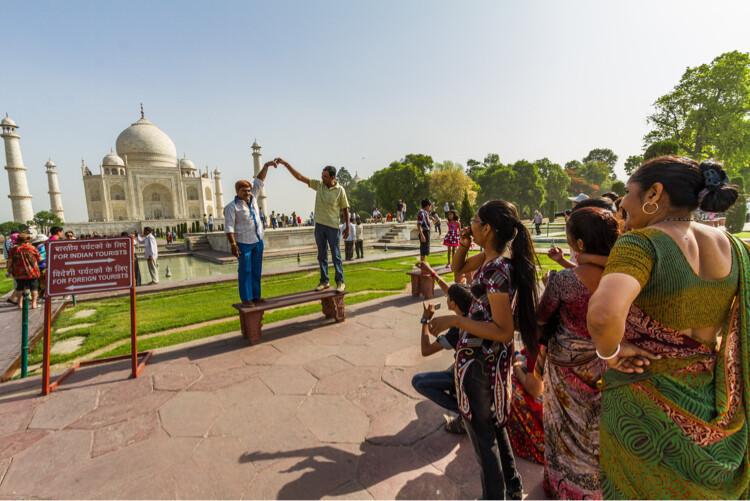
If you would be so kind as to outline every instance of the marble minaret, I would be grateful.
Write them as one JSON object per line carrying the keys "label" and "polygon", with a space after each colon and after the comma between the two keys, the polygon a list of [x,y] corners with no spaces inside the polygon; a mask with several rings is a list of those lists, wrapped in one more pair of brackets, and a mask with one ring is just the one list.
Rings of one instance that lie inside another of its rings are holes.
{"label": "marble minaret", "polygon": [[223,193],[221,183],[221,173],[217,167],[214,172],[215,197],[216,199],[216,210],[218,214],[222,217],[224,205]]}
{"label": "marble minaret", "polygon": [[55,163],[51,159],[45,164],[47,171],[50,202],[50,211],[57,216],[64,222],[64,212],[63,208]]}
{"label": "marble minaret", "polygon": [[29,191],[26,175],[26,168],[24,167],[19,143],[20,137],[16,132],[17,126],[13,120],[9,118],[6,113],[6,117],[1,120],[2,134],[0,134],[4,141],[6,157],[6,164],[5,168],[8,172],[10,193],[8,196],[12,202],[13,220],[24,224],[33,219],[34,215],[31,201],[32,197]]}
{"label": "marble minaret", "polygon": [[[261,148],[256,139],[252,146],[253,151],[254,177],[257,177],[262,167],[262,156],[260,152]],[[268,217],[268,214],[266,202],[266,197],[265,186],[261,191],[258,197],[258,204],[260,208],[263,212],[266,217]]]}

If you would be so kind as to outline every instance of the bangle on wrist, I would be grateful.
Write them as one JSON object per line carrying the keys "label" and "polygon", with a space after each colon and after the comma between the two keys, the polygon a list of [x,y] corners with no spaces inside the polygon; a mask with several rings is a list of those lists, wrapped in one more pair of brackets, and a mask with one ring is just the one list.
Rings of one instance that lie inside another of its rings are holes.
{"label": "bangle on wrist", "polygon": [[618,344],[618,345],[615,351],[612,355],[606,357],[601,355],[598,351],[598,349],[595,349],[596,354],[600,359],[605,360],[609,360],[614,358],[618,356],[619,353],[621,348],[621,344]]}
{"label": "bangle on wrist", "polygon": [[431,276],[431,277],[436,279],[438,278],[438,274],[434,271],[432,271]]}
{"label": "bangle on wrist", "polygon": [[237,246],[236,242],[232,242],[231,241],[230,246],[235,247]]}

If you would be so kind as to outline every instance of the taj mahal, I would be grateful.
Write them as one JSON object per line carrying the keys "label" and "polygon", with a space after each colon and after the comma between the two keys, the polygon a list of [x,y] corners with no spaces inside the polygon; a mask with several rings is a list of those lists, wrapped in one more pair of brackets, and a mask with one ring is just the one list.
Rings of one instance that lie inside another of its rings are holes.
{"label": "taj mahal", "polygon": [[[121,132],[116,140],[115,151],[105,155],[94,172],[82,160],[81,171],[89,222],[66,223],[65,228],[72,227],[83,233],[87,230],[110,233],[129,230],[147,225],[155,226],[172,225],[180,222],[200,220],[204,214],[211,215],[219,222],[223,219],[224,199],[219,168],[203,171],[196,168],[193,162],[184,156],[178,159],[175,146],[170,137],[146,119],[142,107],[140,119]],[[25,222],[33,218],[32,200],[26,179],[26,169],[22,160],[16,123],[6,115],[0,122],[5,147],[6,159],[14,221]],[[51,211],[65,221],[55,163],[51,160],[45,165],[48,178]],[[256,139],[252,146],[254,169],[256,176],[261,167],[261,148]],[[258,198],[259,205],[267,215],[265,189]]]}

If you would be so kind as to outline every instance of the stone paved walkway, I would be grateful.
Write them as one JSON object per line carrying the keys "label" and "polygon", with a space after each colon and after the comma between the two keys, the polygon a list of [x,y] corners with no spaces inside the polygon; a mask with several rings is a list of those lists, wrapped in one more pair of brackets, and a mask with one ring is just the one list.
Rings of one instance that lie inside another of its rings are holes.
{"label": "stone paved walkway", "polygon": [[[267,326],[261,344],[249,347],[237,332],[158,351],[136,381],[130,379],[127,361],[82,368],[50,395],[39,397],[39,378],[0,385],[0,498],[221,498],[476,499],[481,493],[477,468],[469,438],[443,432],[443,411],[414,392],[409,382],[416,371],[441,370],[450,364],[453,356],[446,351],[425,359],[420,356],[418,319],[421,315],[421,303],[404,294],[350,307],[345,323],[333,324],[317,314]],[[541,467],[518,460],[528,498],[543,499]]]}

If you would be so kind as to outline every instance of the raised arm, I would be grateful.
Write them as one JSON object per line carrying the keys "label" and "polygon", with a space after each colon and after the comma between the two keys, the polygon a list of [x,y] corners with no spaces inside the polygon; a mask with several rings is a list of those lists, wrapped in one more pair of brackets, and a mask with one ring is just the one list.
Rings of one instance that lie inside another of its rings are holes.
{"label": "raised arm", "polygon": [[451,327],[456,327],[480,338],[507,343],[513,341],[514,331],[514,320],[508,293],[489,293],[488,297],[492,313],[493,321],[487,322],[474,320],[456,315],[442,316],[433,319],[430,331],[432,335],[437,335]]}
{"label": "raised arm", "polygon": [[309,186],[310,184],[310,179],[306,177],[301,174],[296,170],[286,161],[279,157],[279,158],[274,159],[274,162],[278,164],[284,165],[294,178],[301,182],[302,182]]}
{"label": "raised arm", "polygon": [[267,173],[269,167],[272,166],[275,168],[277,167],[277,163],[274,161],[270,161],[265,164],[264,165],[256,177],[262,182],[264,182],[266,177]]}
{"label": "raised arm", "polygon": [[485,258],[485,256],[483,252],[469,258],[467,258],[467,255],[472,243],[471,232],[471,227],[467,226],[460,231],[459,245],[454,254],[451,268],[454,273],[464,273],[478,269],[482,264]]}

